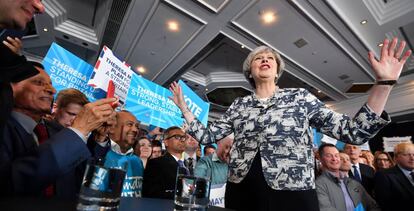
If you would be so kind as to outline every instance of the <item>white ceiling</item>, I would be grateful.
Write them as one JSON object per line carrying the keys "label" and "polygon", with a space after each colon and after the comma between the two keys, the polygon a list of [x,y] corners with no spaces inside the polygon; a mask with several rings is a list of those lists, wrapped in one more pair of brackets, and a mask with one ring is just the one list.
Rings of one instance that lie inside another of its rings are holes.
{"label": "white ceiling", "polygon": [[[242,62],[250,50],[260,45],[268,45],[280,52],[287,64],[285,72],[280,81],[280,87],[306,87],[336,110],[349,113],[355,112],[356,105],[362,104],[366,98],[365,94],[350,94],[345,91],[354,83],[373,82],[374,78],[367,59],[368,50],[373,50],[378,56],[379,50],[378,44],[386,37],[390,38],[396,36],[407,41],[407,49],[414,45],[414,1],[409,0],[171,0],[71,0],[44,0],[46,7],[46,14],[35,16],[37,35],[24,39],[25,54],[33,58],[42,59],[53,40],[92,64],[96,61],[97,55],[103,45],[109,46],[119,58],[123,58],[133,67],[141,65],[148,70],[142,76],[166,87],[172,80],[183,79],[201,96],[207,100],[206,94],[220,88],[226,88],[218,98],[233,98],[241,93],[237,91],[231,92],[232,87],[241,87],[247,90],[252,90],[241,73]],[[414,82],[414,60],[412,56],[407,62],[398,86],[394,89],[392,99],[387,108],[392,115],[396,116],[414,113]],[[271,24],[264,24],[261,20],[261,14],[268,11],[274,11],[277,21]],[[178,21],[180,30],[176,32],[168,31],[166,23],[171,20]],[[213,103],[211,114],[212,118],[226,108]],[[307,44],[299,49],[294,43],[302,38]],[[361,20],[367,20],[367,24],[361,25]]]}

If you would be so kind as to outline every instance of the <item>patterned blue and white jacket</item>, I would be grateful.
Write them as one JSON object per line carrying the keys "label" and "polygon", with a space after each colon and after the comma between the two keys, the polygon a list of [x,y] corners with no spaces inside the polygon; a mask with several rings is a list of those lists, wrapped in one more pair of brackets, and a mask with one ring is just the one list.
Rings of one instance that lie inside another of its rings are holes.
{"label": "patterned blue and white jacket", "polygon": [[389,115],[385,112],[380,116],[376,115],[366,104],[360,109],[353,119],[345,115],[332,111],[307,90],[300,88],[291,88],[287,89],[280,89],[265,102],[258,100],[254,94],[236,99],[222,117],[206,128],[196,119],[189,124],[188,132],[203,144],[211,143],[221,139],[234,132],[234,142],[230,153],[229,174],[228,181],[236,183],[241,182],[248,172],[256,154],[260,149],[261,160],[264,176],[269,186],[276,190],[306,190],[315,188],[314,162],[312,133],[310,127],[317,128],[324,134],[345,142],[358,145],[362,144],[371,138],[390,121]]}

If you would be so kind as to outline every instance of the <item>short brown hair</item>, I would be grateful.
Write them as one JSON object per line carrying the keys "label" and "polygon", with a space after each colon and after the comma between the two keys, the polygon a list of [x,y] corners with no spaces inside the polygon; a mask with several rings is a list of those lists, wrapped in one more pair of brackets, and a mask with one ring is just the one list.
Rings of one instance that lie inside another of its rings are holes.
{"label": "short brown hair", "polygon": [[70,103],[77,104],[83,106],[88,103],[89,103],[89,101],[85,95],[80,91],[76,89],[72,88],[68,88],[68,89],[61,90],[58,94],[56,98],[56,102],[57,108],[63,108],[67,107]]}

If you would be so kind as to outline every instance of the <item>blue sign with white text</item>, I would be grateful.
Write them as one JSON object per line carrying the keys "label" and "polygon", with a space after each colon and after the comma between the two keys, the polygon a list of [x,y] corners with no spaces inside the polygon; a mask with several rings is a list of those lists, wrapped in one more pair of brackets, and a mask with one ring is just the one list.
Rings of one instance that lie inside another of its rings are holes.
{"label": "blue sign with white text", "polygon": [[195,117],[200,120],[200,122],[207,126],[209,109],[209,103],[204,102],[200,97],[187,86],[184,82],[180,80],[179,85],[181,86],[184,97],[184,99],[188,107]]}
{"label": "blue sign with white text", "polygon": [[163,87],[146,79],[139,75],[134,74],[131,79],[130,87],[128,93],[126,100],[125,106],[126,110],[132,112],[137,118],[139,120],[145,123],[158,126],[162,128],[167,128],[173,126],[182,126],[183,120],[181,117],[181,112],[177,106],[167,97],[172,95],[170,91]]}
{"label": "blue sign with white text", "polygon": [[69,88],[74,88],[79,90],[86,95],[91,102],[96,100],[92,95],[94,88],[88,85],[87,83],[93,71],[93,67],[89,64],[55,43],[53,42],[42,63],[46,71],[51,78],[53,86],[58,92],[61,90]]}
{"label": "blue sign with white text", "polygon": [[[182,126],[184,122],[180,109],[176,106],[174,102],[168,98],[172,93],[167,89],[146,79],[141,76],[133,74],[126,102],[125,108],[136,116],[138,120],[148,124],[158,126],[165,129],[172,126]],[[190,88],[180,81],[179,83],[182,87],[184,98],[189,108],[192,112],[203,124],[207,125],[209,104],[201,100]]]}

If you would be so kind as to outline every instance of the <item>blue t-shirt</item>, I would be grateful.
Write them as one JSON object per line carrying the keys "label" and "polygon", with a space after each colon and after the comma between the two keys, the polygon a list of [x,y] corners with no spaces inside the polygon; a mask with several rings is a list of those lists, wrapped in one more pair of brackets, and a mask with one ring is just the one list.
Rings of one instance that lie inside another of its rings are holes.
{"label": "blue t-shirt", "polygon": [[121,197],[141,197],[142,184],[144,167],[141,159],[132,153],[126,155],[122,155],[115,152],[111,148],[106,155],[105,162],[105,167],[120,167],[126,163],[127,167],[126,177],[124,181],[123,186]]}

